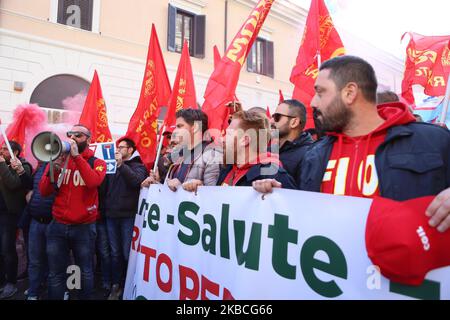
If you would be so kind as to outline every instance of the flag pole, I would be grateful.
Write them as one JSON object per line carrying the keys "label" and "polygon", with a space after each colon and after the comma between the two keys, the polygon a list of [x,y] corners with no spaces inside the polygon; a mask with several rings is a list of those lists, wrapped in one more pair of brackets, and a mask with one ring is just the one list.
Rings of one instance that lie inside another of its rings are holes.
{"label": "flag pole", "polygon": [[153,172],[156,172],[157,166],[159,159],[162,147],[163,139],[163,135],[165,131],[165,126],[164,124],[160,135],[159,140],[158,148],[156,157],[153,169]]}
{"label": "flag pole", "polygon": [[6,135],[3,127],[0,123],[0,130],[3,137],[6,145],[10,154],[11,158],[12,159],[16,158],[15,157],[9,142],[7,135]]}
{"label": "flag pole", "polygon": [[450,78],[450,72],[447,81],[447,83],[445,97],[443,103],[443,109],[441,114],[440,123],[445,124],[449,105],[450,91],[450,84],[449,86]]}

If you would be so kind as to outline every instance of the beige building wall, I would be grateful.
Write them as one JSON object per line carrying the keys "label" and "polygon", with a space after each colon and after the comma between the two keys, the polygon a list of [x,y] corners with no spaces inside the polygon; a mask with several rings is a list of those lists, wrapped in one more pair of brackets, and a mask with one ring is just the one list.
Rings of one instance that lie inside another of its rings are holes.
{"label": "beige building wall", "polygon": [[[35,87],[49,77],[58,74],[72,74],[91,81],[95,68],[98,72],[106,102],[111,129],[116,135],[125,132],[129,120],[136,107],[143,75],[151,24],[155,24],[164,56],[170,80],[174,79],[180,54],[167,51],[168,3],[194,13],[206,15],[205,59],[191,58],[195,78],[198,102],[202,103],[207,81],[213,69],[213,46],[217,45],[222,55],[224,51],[225,6],[228,2],[227,37],[228,46],[255,4],[256,0],[94,0],[93,31],[86,31],[56,23],[57,0],[0,0],[0,117],[4,123],[11,121],[13,108],[20,103],[28,103]],[[242,69],[237,95],[247,109],[253,106],[270,107],[273,112],[278,100],[278,89],[282,89],[286,98],[290,97],[294,86],[288,80],[296,58],[307,14],[305,10],[285,0],[276,0],[260,34],[261,37],[274,42],[274,78],[246,72],[246,63]],[[374,64],[381,84],[395,91],[399,91],[403,68],[403,62],[363,41],[346,34],[341,34],[348,52],[362,56]],[[14,81],[24,82],[24,91],[14,91]]]}

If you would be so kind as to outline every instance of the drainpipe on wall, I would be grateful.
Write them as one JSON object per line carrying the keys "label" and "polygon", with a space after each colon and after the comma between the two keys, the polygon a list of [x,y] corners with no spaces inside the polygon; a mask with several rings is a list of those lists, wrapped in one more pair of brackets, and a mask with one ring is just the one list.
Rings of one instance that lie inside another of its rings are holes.
{"label": "drainpipe on wall", "polygon": [[228,0],[225,0],[225,13],[224,30],[224,52],[226,51],[227,47],[227,29],[228,11]]}

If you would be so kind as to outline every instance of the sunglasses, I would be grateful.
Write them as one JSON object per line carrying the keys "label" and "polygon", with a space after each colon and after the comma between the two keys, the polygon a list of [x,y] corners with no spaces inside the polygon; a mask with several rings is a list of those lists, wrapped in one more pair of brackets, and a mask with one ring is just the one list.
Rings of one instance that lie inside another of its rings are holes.
{"label": "sunglasses", "polygon": [[294,116],[286,115],[278,113],[274,113],[272,116],[272,117],[275,122],[279,122],[282,116],[290,118],[297,118]]}
{"label": "sunglasses", "polygon": [[68,138],[72,138],[70,137],[75,136],[77,138],[82,138],[80,137],[85,136],[89,138],[90,136],[82,132],[70,131],[69,130],[66,134]]}

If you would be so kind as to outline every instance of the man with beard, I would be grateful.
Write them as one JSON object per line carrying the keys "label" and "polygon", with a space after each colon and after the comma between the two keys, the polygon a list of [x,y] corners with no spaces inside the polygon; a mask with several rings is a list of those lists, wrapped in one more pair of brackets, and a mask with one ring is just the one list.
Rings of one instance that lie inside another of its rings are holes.
{"label": "man with beard", "polygon": [[[323,63],[315,83],[315,93],[310,105],[316,110],[316,119],[327,135],[312,146],[303,160],[300,188],[302,190],[371,198],[378,196],[400,201],[426,196],[437,195],[424,213],[429,217],[429,225],[442,233],[450,227],[450,131],[430,124],[417,122],[406,106],[400,102],[387,103],[377,106],[376,99],[377,81],[375,73],[371,65],[362,59],[354,56],[343,56],[334,58]],[[261,192],[271,192],[273,187],[278,187],[279,183],[273,179],[254,182],[255,189]]]}
{"label": "man with beard", "polygon": [[[295,179],[297,186],[300,184],[301,163],[306,151],[313,142],[310,134],[303,131],[306,121],[306,108],[300,101],[293,99],[291,100],[285,100],[278,105],[271,119],[270,124],[275,134],[278,133],[278,141],[279,157],[284,169]],[[274,152],[276,148],[273,143],[269,149]]]}
{"label": "man with beard", "polygon": [[278,158],[273,156],[267,152],[267,142],[269,139],[268,120],[266,116],[257,113],[240,111],[232,115],[232,120],[226,131],[224,154],[224,164],[227,166],[222,169],[218,179],[217,185],[226,186],[251,186],[254,180],[270,178],[277,179],[281,184],[283,188],[295,189],[295,183],[291,176],[282,168]]}
{"label": "man with beard", "polygon": [[69,254],[72,249],[76,267],[80,268],[68,271],[81,276],[80,292],[79,299],[90,299],[92,295],[94,284],[93,268],[96,233],[96,223],[98,216],[98,188],[105,177],[106,171],[106,164],[103,160],[95,158],[93,152],[88,146],[91,140],[91,132],[84,126],[79,124],[74,126],[67,134],[71,148],[70,153],[64,162],[63,169],[55,168],[54,173],[54,180],[58,183],[52,183],[48,164],[39,186],[40,191],[43,196],[48,196],[56,192],[54,203],[52,210],[53,220],[47,227],[47,250],[49,271],[48,292],[49,299],[63,299],[66,289],[66,282],[69,263]]}

